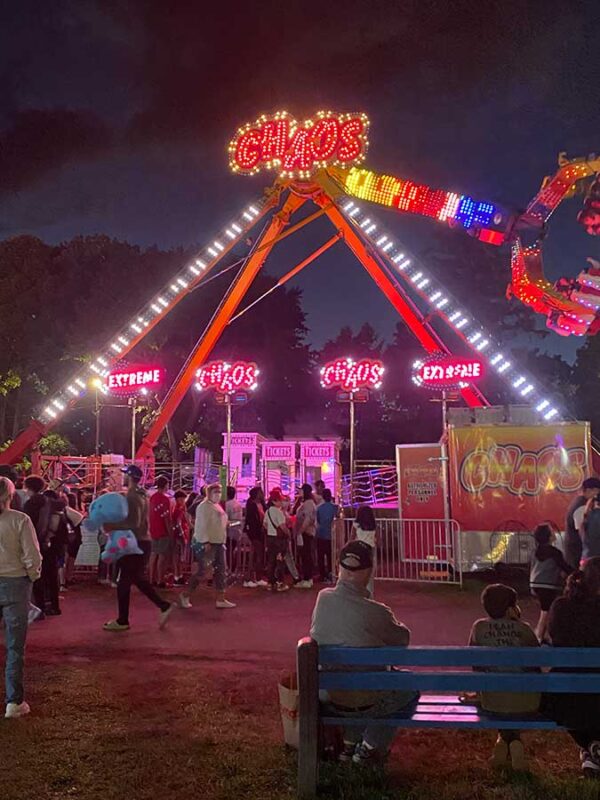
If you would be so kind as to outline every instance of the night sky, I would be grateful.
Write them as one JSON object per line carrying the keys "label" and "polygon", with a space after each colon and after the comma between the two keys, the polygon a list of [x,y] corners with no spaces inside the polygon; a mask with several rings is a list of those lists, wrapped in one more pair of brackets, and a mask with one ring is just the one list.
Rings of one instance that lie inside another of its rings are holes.
{"label": "night sky", "polygon": [[[226,146],[236,127],[266,111],[286,108],[300,120],[321,108],[367,111],[371,121],[369,167],[520,208],[537,190],[543,176],[554,171],[559,150],[576,156],[600,150],[600,18],[597,2],[361,2],[188,2],[141,0],[21,0],[17,2],[0,2],[0,238],[29,232],[53,243],[81,234],[103,233],[141,245],[200,245],[268,184],[270,175],[247,178],[228,174]],[[317,345],[344,325],[370,321],[386,335],[395,323],[394,314],[340,244],[297,280],[304,293],[312,341]],[[547,263],[550,276],[579,273],[589,255],[600,259],[600,247],[574,222],[581,201],[567,202],[552,224]],[[330,235],[324,225],[283,250],[268,265],[269,272],[280,275]],[[428,226],[413,226],[384,210],[373,211],[415,250],[425,249]],[[573,347],[554,335],[548,347],[570,354]]]}

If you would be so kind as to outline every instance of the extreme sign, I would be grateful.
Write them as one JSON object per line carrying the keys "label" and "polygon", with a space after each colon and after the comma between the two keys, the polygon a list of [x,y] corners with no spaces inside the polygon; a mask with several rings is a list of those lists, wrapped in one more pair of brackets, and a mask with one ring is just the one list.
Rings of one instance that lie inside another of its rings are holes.
{"label": "extreme sign", "polygon": [[210,363],[198,369],[196,388],[200,390],[213,389],[222,394],[232,394],[241,390],[254,390],[258,387],[257,380],[259,373],[256,363],[239,361],[232,364],[219,360]]}
{"label": "extreme sign", "polygon": [[337,114],[330,111],[317,113],[315,117],[300,124],[284,110],[271,116],[263,115],[253,123],[248,123],[239,129],[229,145],[229,164],[233,172],[249,175],[257,174],[263,168],[277,171],[281,177],[307,178],[318,169],[333,165],[350,166],[364,161],[368,145],[367,137],[369,121],[364,113]]}
{"label": "extreme sign", "polygon": [[366,388],[380,389],[384,371],[384,367],[381,361],[367,358],[356,361],[350,358],[340,358],[325,365],[321,370],[321,385],[325,388],[339,387],[342,391],[353,392]]}
{"label": "extreme sign", "polygon": [[155,389],[159,387],[164,379],[164,369],[157,367],[132,367],[127,369],[111,371],[106,378],[106,387],[111,393],[122,394],[134,394],[144,389]]}
{"label": "extreme sign", "polygon": [[437,354],[416,362],[412,366],[414,371],[413,380],[417,385],[438,389],[450,389],[460,387],[477,381],[483,377],[483,365],[479,359],[472,357],[456,357]]}

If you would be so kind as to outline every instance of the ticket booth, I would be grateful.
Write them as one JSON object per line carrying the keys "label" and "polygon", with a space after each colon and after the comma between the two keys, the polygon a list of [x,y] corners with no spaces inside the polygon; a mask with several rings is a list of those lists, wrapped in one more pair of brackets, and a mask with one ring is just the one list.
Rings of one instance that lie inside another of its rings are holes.
{"label": "ticket booth", "polygon": [[327,440],[325,441],[299,441],[299,472],[300,482],[314,485],[317,480],[323,480],[325,486],[331,490],[334,498],[340,498],[341,486],[340,440]]}
{"label": "ticket booth", "polygon": [[262,483],[266,496],[275,487],[280,487],[285,494],[290,494],[293,498],[297,481],[297,443],[293,441],[271,441],[262,442]]}
{"label": "ticket booth", "polygon": [[[237,497],[242,502],[247,499],[249,490],[261,480],[261,447],[266,438],[257,433],[231,433],[231,463],[229,467],[233,482],[237,489]],[[227,457],[226,434],[223,434],[223,464],[227,466]]]}

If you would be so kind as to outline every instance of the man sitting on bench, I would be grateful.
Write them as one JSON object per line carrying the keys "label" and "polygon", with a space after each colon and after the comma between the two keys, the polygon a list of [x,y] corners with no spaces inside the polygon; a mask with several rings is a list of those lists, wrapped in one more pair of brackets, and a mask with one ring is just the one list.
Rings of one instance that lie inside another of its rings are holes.
{"label": "man sitting on bench", "polygon": [[[372,547],[357,539],[347,544],[341,551],[338,583],[335,587],[322,590],[318,595],[312,619],[311,637],[320,645],[363,647],[408,646],[411,632],[396,619],[390,608],[369,598],[367,587],[373,568]],[[405,708],[408,715],[419,694],[405,691],[340,691],[322,693],[321,700],[327,702],[333,715],[348,718],[355,716],[382,717],[397,714]],[[371,724],[364,731],[356,726],[344,727],[344,747],[339,760],[361,764],[385,757],[395,734],[395,728]]]}

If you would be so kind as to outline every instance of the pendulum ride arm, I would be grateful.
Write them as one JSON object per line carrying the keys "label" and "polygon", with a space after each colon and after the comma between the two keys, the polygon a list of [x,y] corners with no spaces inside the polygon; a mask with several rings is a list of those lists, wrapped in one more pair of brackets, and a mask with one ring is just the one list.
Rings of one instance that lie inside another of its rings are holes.
{"label": "pendulum ride arm", "polygon": [[[397,285],[390,278],[370,252],[361,237],[349,223],[337,207],[330,205],[326,212],[332,223],[343,235],[345,242],[373,280],[398,313],[404,322],[427,352],[448,352],[446,347],[414,306],[405,298]],[[473,408],[489,404],[481,394],[472,386],[468,386],[461,389],[461,393],[466,403]],[[323,206],[330,202],[326,195],[322,195],[315,198],[316,203]]]}
{"label": "pendulum ride arm", "polygon": [[129,324],[116,331],[113,337],[106,346],[86,368],[71,376],[70,381],[50,396],[47,405],[38,418],[33,420],[0,455],[0,463],[11,464],[19,462],[60,419],[69,408],[73,406],[86,391],[91,380],[102,380],[113,365],[133,349],[160,321],[166,317],[179,302],[200,285],[202,281],[230,252],[268,212],[278,205],[283,184],[276,184],[262,199],[249,205],[202,250],[174,276],[172,282],[167,285],[133,316]]}
{"label": "pendulum ride arm", "polygon": [[284,228],[288,225],[291,215],[304,204],[305,199],[290,193],[281,211],[274,215],[255,248],[230,286],[209,323],[168,392],[149,431],[144,438],[136,454],[136,459],[148,459],[152,457],[152,451],[165,427],[195,379],[197,370],[206,360],[228,324],[275,244]]}

